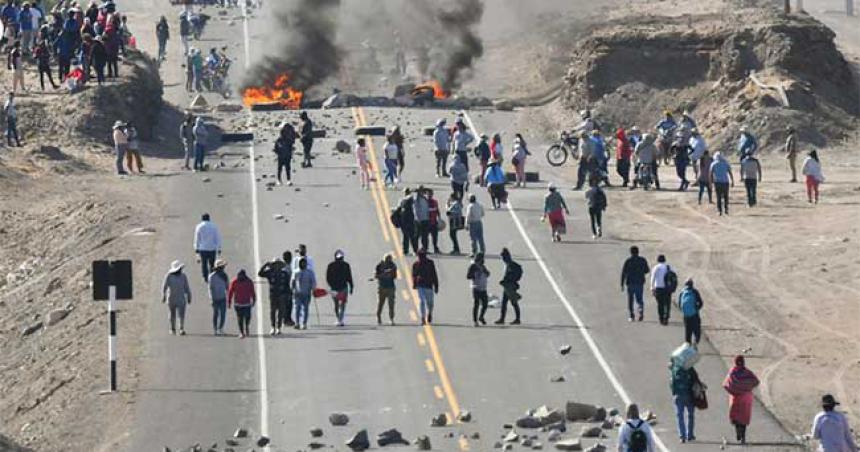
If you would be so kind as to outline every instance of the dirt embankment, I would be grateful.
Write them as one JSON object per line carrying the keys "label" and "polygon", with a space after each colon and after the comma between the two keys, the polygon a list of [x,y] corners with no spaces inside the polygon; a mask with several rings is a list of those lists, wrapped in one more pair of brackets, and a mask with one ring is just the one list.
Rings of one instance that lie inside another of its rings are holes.
{"label": "dirt embankment", "polygon": [[741,125],[749,126],[765,148],[783,143],[787,125],[798,129],[802,141],[821,147],[842,140],[857,126],[860,113],[860,92],[851,68],[834,43],[834,32],[806,14],[787,15],[771,7],[739,5],[729,1],[720,9],[677,16],[644,15],[616,18],[577,45],[565,82],[563,104],[572,110],[590,108],[609,127],[638,125],[643,129],[651,129],[666,108],[675,112],[690,110],[714,148],[725,149],[735,138]]}
{"label": "dirt embankment", "polygon": [[[41,451],[96,450],[105,434],[112,435],[111,423],[121,422],[133,405],[130,392],[107,397],[98,395],[107,385],[107,318],[104,304],[90,300],[90,261],[100,259],[131,258],[142,264],[154,245],[148,238],[158,225],[154,217],[158,202],[143,185],[146,179],[119,180],[113,175],[110,134],[114,120],[134,121],[144,137],[150,134],[161,108],[161,84],[156,65],[141,53],[127,57],[119,69],[124,77],[100,88],[92,86],[77,94],[27,94],[18,99],[23,148],[7,148],[0,156],[0,257],[0,350],[4,350],[0,373],[0,429],[18,444]],[[137,355],[135,339],[143,332],[142,305],[126,302],[122,307],[120,330],[120,371],[123,388],[134,386],[136,374],[131,356]]]}

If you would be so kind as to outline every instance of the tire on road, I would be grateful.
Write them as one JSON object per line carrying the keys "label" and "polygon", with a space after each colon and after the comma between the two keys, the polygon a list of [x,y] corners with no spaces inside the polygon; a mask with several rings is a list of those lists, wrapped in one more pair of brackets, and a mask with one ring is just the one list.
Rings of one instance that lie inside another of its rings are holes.
{"label": "tire on road", "polygon": [[387,132],[387,128],[384,126],[365,126],[361,127],[355,127],[355,134],[358,136],[385,136]]}

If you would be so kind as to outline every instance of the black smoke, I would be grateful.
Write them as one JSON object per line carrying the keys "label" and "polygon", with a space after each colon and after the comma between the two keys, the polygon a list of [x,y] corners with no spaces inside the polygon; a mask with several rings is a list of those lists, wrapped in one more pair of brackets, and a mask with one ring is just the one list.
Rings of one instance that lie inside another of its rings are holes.
{"label": "black smoke", "polygon": [[279,0],[279,4],[273,14],[274,28],[271,32],[272,38],[262,44],[271,47],[260,61],[256,62],[247,73],[243,82],[243,87],[272,85],[281,74],[287,73],[290,77],[290,86],[303,92],[339,71],[342,52],[336,43],[338,11],[341,0]]}
{"label": "black smoke", "polygon": [[[482,57],[484,49],[482,41],[476,33],[475,26],[480,23],[484,10],[484,3],[480,0],[457,0],[450,9],[441,9],[436,14],[436,21],[441,34],[437,36],[441,41],[442,52],[437,52],[435,60],[431,62],[430,73],[442,83],[443,87],[449,90],[459,88],[464,76],[478,58]],[[427,2],[433,6],[438,2]]]}

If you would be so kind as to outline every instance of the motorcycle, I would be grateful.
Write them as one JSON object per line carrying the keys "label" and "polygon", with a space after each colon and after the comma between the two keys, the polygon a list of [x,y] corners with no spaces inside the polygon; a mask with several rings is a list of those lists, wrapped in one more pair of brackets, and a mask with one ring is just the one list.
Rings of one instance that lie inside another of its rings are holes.
{"label": "motorcycle", "polygon": [[546,153],[546,157],[549,164],[556,167],[563,165],[567,160],[570,157],[577,161],[579,157],[578,150],[579,138],[573,134],[566,131],[561,131],[559,135],[558,141],[549,147]]}
{"label": "motorcycle", "polygon": [[228,73],[230,65],[230,60],[225,60],[213,70],[208,65],[204,67],[201,83],[207,91],[221,94],[225,98],[230,98],[233,93],[228,81]]}

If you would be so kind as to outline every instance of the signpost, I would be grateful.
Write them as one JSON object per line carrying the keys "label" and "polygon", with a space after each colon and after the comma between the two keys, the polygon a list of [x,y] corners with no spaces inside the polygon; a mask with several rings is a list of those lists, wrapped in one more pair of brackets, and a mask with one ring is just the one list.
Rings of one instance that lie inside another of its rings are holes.
{"label": "signpost", "polygon": [[117,391],[117,381],[116,352],[117,348],[116,335],[116,300],[132,300],[132,262],[128,260],[108,261],[102,260],[92,262],[93,288],[93,297],[95,301],[108,301],[109,328],[108,351],[110,366],[110,389],[105,393],[111,393]]}

